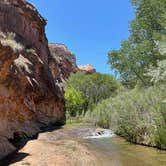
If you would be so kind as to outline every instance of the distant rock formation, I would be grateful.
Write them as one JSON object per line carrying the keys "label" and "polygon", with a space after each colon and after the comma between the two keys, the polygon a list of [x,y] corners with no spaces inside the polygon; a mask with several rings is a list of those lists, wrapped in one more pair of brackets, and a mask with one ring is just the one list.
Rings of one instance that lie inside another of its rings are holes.
{"label": "distant rock formation", "polygon": [[96,73],[96,69],[90,64],[86,64],[88,65],[78,66],[78,68],[82,71],[83,71],[88,74],[92,74]]}
{"label": "distant rock formation", "polygon": [[[53,73],[54,77],[58,78],[57,79],[57,80],[62,81],[69,77],[70,73],[75,72],[78,70],[76,63],[76,59],[74,55],[75,54],[72,54],[64,44],[49,44],[50,54],[51,52],[51,57],[49,61],[50,61],[49,65]],[[57,67],[59,68],[55,68],[55,65],[59,66]]]}
{"label": "distant rock formation", "polygon": [[[24,0],[0,0],[0,159],[16,150],[16,147],[9,141],[23,137],[32,137],[50,124],[58,123],[63,124],[65,119],[65,113],[63,91],[57,82],[62,71],[63,78],[73,70],[75,64],[74,63],[75,59],[72,57],[71,62],[73,66],[69,65],[70,57],[58,62],[59,57],[56,58],[56,55],[50,53],[47,40],[45,33],[45,28],[46,22],[33,6]],[[59,66],[67,65],[64,68]],[[55,49],[52,46],[50,50]],[[67,69],[68,67],[72,67],[72,69]],[[52,61],[53,57],[55,61]]]}

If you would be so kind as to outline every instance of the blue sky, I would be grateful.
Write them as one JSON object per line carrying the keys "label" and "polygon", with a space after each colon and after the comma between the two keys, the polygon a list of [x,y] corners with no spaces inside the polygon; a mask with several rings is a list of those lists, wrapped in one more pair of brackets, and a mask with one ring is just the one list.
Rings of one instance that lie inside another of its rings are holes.
{"label": "blue sky", "polygon": [[89,64],[87,63],[94,65],[98,72],[107,73],[111,73],[110,67],[107,64],[107,54],[109,50],[114,49],[118,49],[122,40],[128,37],[129,33],[129,22],[133,17],[133,9],[130,4],[129,0],[46,0],[29,0],[29,2],[33,3],[44,18],[46,18],[48,21],[46,29],[47,38],[50,43],[64,43],[76,56],[78,65]]}

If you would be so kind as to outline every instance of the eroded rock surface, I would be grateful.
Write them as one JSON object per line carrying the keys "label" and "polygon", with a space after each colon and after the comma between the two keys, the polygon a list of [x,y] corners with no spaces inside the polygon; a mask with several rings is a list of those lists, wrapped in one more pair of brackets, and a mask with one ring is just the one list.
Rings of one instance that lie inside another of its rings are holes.
{"label": "eroded rock surface", "polygon": [[45,28],[46,22],[44,18],[40,15],[34,6],[24,0],[0,0],[0,31],[5,32],[14,32],[17,34],[16,39],[17,41],[21,41],[26,47],[27,49],[35,47],[37,52],[40,56],[41,59],[47,63],[48,63],[48,51],[49,53],[48,47],[48,43],[45,34]]}
{"label": "eroded rock surface", "polygon": [[[45,35],[45,28],[46,22],[32,5],[23,0],[1,0],[0,3],[0,159],[5,156],[14,151],[17,148],[8,141],[10,139],[15,139],[15,136],[20,136],[32,137],[43,128],[53,123],[63,123],[65,116],[64,105],[63,92],[57,84],[56,75],[52,76],[52,72],[49,66],[49,62],[50,56],[47,39]],[[59,70],[58,64],[55,60],[54,70]]]}
{"label": "eroded rock surface", "polygon": [[[73,53],[70,52],[67,47],[63,44],[49,44],[49,48],[51,55],[51,57],[49,61],[49,65],[53,73],[53,75],[58,76],[57,79],[60,81],[62,81],[69,77],[70,73],[75,72],[78,70],[76,63],[76,59]],[[55,67],[55,65],[58,65],[58,68]]]}

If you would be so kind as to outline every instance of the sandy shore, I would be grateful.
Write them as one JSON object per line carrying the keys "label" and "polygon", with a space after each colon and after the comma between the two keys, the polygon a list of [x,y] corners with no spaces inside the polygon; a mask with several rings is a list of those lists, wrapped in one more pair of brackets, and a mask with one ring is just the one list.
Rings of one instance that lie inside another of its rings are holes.
{"label": "sandy shore", "polygon": [[11,160],[9,165],[12,166],[67,166],[91,166],[96,165],[94,166],[100,165],[97,157],[93,150],[90,149],[80,138],[90,135],[95,129],[95,128],[87,126],[76,125],[74,126],[66,126],[60,129],[55,130],[51,132],[47,132],[39,134],[38,139],[30,141],[16,154],[12,157],[12,160]]}

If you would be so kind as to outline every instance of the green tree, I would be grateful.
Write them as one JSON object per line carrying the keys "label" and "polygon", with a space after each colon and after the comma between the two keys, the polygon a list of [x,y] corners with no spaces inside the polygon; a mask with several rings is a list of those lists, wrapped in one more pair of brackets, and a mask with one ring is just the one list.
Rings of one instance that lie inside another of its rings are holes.
{"label": "green tree", "polygon": [[79,91],[72,88],[67,88],[65,92],[65,96],[66,106],[67,115],[71,117],[75,117],[77,115],[81,115],[83,112],[85,106],[84,106],[86,103],[86,99],[83,93]]}
{"label": "green tree", "polygon": [[127,40],[123,41],[119,50],[113,50],[109,52],[108,57],[108,62],[112,68],[118,71],[122,80],[128,82],[133,81],[137,82],[137,80],[141,81],[146,86],[149,82],[148,77],[144,74],[150,66],[157,66],[157,62],[165,59],[166,58],[165,54],[161,54],[158,48],[158,46],[162,44],[166,36],[166,1],[160,0],[133,0],[131,1],[135,9],[135,18],[130,24],[130,36]]}
{"label": "green tree", "polygon": [[68,90],[72,89],[72,93],[73,92],[77,91],[82,93],[84,97],[87,102],[84,105],[84,106],[83,110],[85,111],[88,109],[92,109],[94,105],[95,105],[100,101],[116,94],[116,90],[117,90],[119,85],[118,83],[112,75],[106,74],[97,73],[90,75],[86,75],[85,73],[81,72],[76,72],[78,73],[73,73],[66,82],[65,85],[65,90],[68,94]]}

